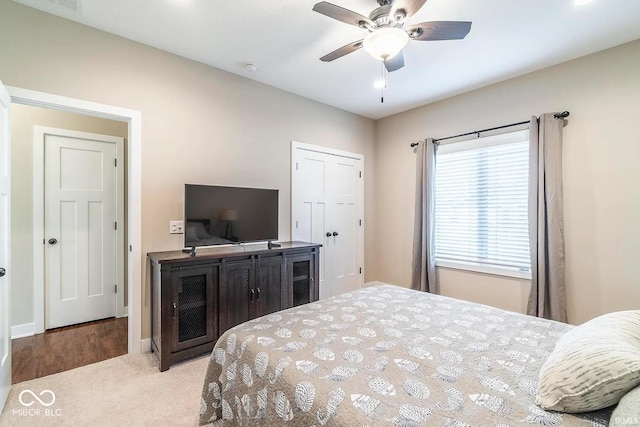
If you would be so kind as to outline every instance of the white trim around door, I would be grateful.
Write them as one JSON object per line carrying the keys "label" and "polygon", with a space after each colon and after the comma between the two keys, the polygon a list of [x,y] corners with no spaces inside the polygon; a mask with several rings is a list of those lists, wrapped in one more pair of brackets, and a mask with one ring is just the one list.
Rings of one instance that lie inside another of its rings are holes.
{"label": "white trim around door", "polygon": [[[128,261],[127,279],[128,287],[128,353],[133,354],[142,352],[141,326],[142,296],[142,269],[144,265],[141,250],[141,148],[141,113],[138,111],[35,91],[26,89],[7,86],[12,102],[15,103],[109,119],[128,123],[128,134],[127,205],[128,231],[127,235]],[[39,315],[36,309],[34,315]]]}

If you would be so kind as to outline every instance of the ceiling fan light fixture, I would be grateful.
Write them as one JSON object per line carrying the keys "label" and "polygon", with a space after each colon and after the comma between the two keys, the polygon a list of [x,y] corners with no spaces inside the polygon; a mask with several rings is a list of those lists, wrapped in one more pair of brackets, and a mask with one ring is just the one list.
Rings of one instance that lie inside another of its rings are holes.
{"label": "ceiling fan light fixture", "polygon": [[363,40],[363,48],[366,51],[376,59],[384,61],[393,57],[399,53],[407,44],[409,40],[409,35],[402,29],[394,27],[388,27],[386,28],[381,28],[373,31]]}
{"label": "ceiling fan light fixture", "polygon": [[374,82],[374,88],[381,89],[383,89],[387,87],[387,81],[384,79],[379,79]]}

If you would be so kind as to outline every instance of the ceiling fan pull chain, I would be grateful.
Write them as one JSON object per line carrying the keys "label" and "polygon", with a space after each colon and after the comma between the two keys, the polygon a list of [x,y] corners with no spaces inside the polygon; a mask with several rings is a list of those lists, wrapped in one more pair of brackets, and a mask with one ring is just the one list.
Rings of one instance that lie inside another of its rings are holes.
{"label": "ceiling fan pull chain", "polygon": [[382,62],[381,65],[381,78],[383,83],[381,86],[381,103],[384,103],[384,89],[385,89],[387,85],[386,74],[386,68],[384,62]]}

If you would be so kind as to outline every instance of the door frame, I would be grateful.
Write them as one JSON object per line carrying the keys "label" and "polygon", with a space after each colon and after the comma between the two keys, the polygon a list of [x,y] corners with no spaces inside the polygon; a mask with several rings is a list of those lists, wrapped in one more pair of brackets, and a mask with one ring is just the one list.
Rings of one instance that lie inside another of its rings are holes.
{"label": "door frame", "polygon": [[[11,161],[12,148],[11,143],[11,99],[7,92],[5,85],[0,80],[0,105],[6,107],[5,126],[3,130],[4,135],[0,135],[0,138],[6,138],[6,145],[3,151],[3,157],[6,151],[6,157],[0,159],[0,163],[5,160],[8,174],[7,203],[7,208],[5,220],[6,232],[6,249],[5,259],[0,262],[6,262],[6,265],[0,265],[6,270],[4,276],[0,281],[0,296],[2,300],[3,309],[0,313],[0,318],[2,318],[2,330],[0,330],[0,340],[4,340],[3,353],[0,353],[0,415],[2,413],[12,387],[12,373],[11,328],[11,278],[12,274],[11,261],[11,201],[11,183],[12,177],[11,172],[12,168]],[[6,286],[4,295],[3,296],[1,286]],[[5,111],[0,111],[0,114],[5,115]]]}
{"label": "door frame", "polygon": [[[28,89],[6,86],[11,98],[11,102],[15,103],[85,115],[128,123],[127,178],[127,218],[128,222],[127,243],[128,251],[127,255],[128,311],[128,354],[134,354],[149,350],[149,340],[142,341],[141,321],[142,301],[142,270],[144,265],[141,252],[142,235],[141,230],[141,218],[142,214],[141,201],[141,183],[142,173],[141,150],[141,115],[139,111],[36,91]],[[44,233],[42,223],[39,230],[34,228],[34,233]],[[38,315],[34,306],[34,316]]]}
{"label": "door frame", "polygon": [[124,304],[124,209],[124,156],[124,142],[121,137],[36,125],[33,130],[33,210],[34,286],[34,329],[36,334],[45,332],[46,287],[45,274],[46,268],[45,259],[45,199],[45,135],[52,135],[83,139],[116,144],[116,157],[121,164],[116,170],[116,222],[121,225],[116,231],[116,284],[121,291],[116,294],[116,308],[115,315],[119,318],[126,315],[126,310]]}
{"label": "door frame", "polygon": [[365,224],[364,207],[365,203],[364,199],[365,159],[363,154],[344,151],[300,142],[291,140],[291,182],[290,213],[291,235],[293,239],[295,224],[293,216],[294,202],[294,196],[293,192],[294,186],[294,181],[296,167],[295,154],[297,150],[302,150],[358,160],[361,162],[362,178],[358,187],[358,196],[360,203],[358,214],[363,222],[362,226],[358,227],[359,238],[358,249],[359,263],[362,267],[359,282],[361,288],[364,283],[365,267],[364,262],[365,258],[364,249],[364,232]]}

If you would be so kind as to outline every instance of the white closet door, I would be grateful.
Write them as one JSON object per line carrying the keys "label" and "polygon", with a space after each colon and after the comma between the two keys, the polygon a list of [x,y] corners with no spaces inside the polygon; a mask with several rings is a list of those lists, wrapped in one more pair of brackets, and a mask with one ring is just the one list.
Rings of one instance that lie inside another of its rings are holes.
{"label": "white closet door", "polygon": [[362,267],[363,261],[363,181],[362,176],[363,156],[294,142],[292,146],[292,240],[296,240],[323,244],[320,254],[320,283],[319,294],[322,299],[359,288],[363,281]]}
{"label": "white closet door", "polygon": [[326,260],[326,253],[325,232],[328,228],[327,223],[327,196],[326,178],[328,166],[326,154],[305,150],[296,150],[293,169],[292,188],[292,240],[323,244],[320,254],[319,281],[320,279],[319,290],[321,300],[331,295],[331,281],[326,279],[332,275],[327,270],[331,265]]}
{"label": "white closet door", "polygon": [[332,294],[335,295],[351,291],[359,288],[361,283],[360,277],[361,259],[359,252],[360,244],[360,204],[359,189],[361,180],[359,176],[360,172],[361,161],[356,159],[329,155],[330,161],[330,171],[327,185],[330,196],[329,210],[330,214],[331,236],[327,245],[331,252],[331,264]]}

